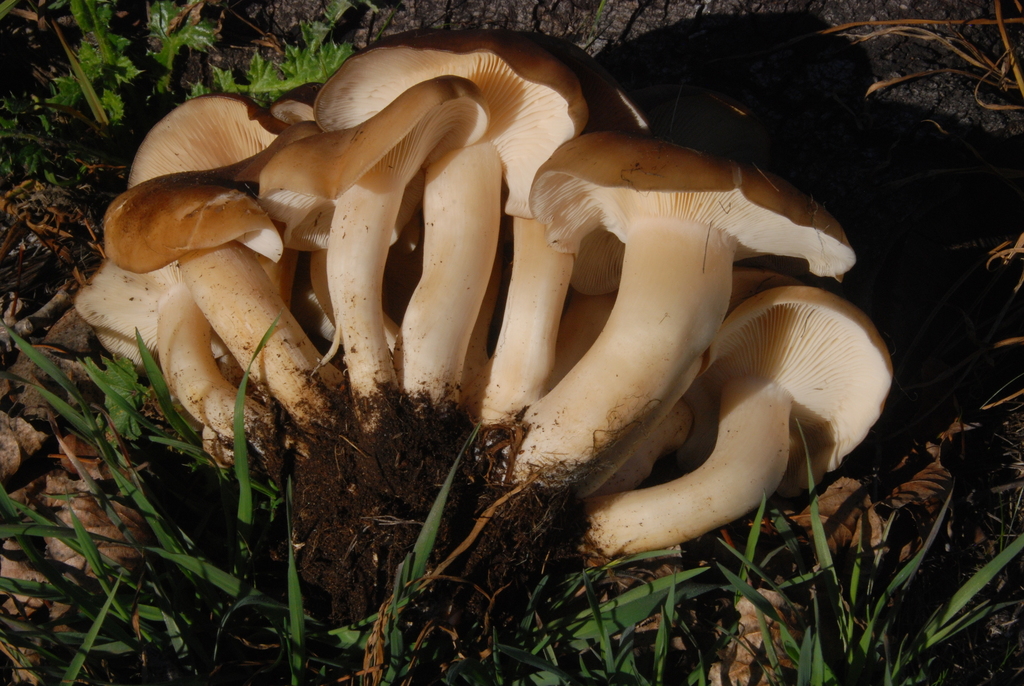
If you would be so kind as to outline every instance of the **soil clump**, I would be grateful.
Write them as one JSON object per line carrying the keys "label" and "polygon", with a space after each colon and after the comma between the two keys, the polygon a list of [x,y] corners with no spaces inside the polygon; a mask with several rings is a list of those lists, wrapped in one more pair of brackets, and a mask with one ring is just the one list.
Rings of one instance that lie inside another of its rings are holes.
{"label": "soil clump", "polygon": [[[371,411],[376,421],[368,422],[352,403],[339,398],[321,427],[278,455],[265,455],[261,465],[283,490],[291,483],[293,544],[300,576],[307,585],[307,608],[334,623],[350,623],[376,612],[392,592],[396,570],[412,550],[424,522],[458,456],[461,454],[428,570],[444,576],[432,583],[429,599],[415,613],[454,623],[470,614],[479,617],[512,606],[495,598],[499,591],[511,600],[547,564],[571,562],[579,567],[579,546],[587,526],[582,510],[568,489],[532,483],[516,487],[504,478],[522,435],[520,426],[490,427],[476,434],[468,416],[454,405],[431,405],[394,390],[382,390]],[[294,428],[281,435],[297,435]]]}

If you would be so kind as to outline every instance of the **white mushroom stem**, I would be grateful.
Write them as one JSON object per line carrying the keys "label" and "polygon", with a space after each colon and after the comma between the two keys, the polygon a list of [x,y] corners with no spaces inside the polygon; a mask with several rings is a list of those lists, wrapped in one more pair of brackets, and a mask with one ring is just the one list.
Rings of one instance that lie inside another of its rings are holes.
{"label": "white mushroom stem", "polygon": [[[336,330],[335,311],[331,299],[327,273],[327,249],[310,251],[310,279],[314,297],[326,316],[329,334],[325,326],[322,332],[326,339],[332,342],[335,338]],[[384,334],[390,351],[394,349],[400,327],[384,313]]]}
{"label": "white mushroom stem", "polygon": [[539,399],[546,389],[548,378],[554,365],[558,323],[562,314],[573,265],[573,255],[550,248],[545,238],[545,225],[533,219],[514,217],[514,252],[512,272],[501,329],[494,355],[481,375],[481,380],[486,382],[480,392],[480,397],[471,401],[468,407],[485,422],[493,422],[508,418]]}
{"label": "white mushroom stem", "polygon": [[343,341],[345,348],[344,360],[353,394],[357,397],[367,397],[376,393],[379,387],[396,386],[396,377],[386,336],[382,300],[383,271],[404,185],[396,185],[393,179],[369,175],[348,189],[338,200],[332,222],[327,252],[327,275],[336,328],[335,338],[330,349],[324,356],[325,362],[331,359]]}
{"label": "white mushroom stem", "polygon": [[423,273],[406,310],[395,365],[400,368],[402,386],[411,395],[424,395],[434,402],[459,400],[459,386],[470,339],[490,278],[499,235],[501,215],[501,162],[494,147],[489,141],[451,152],[428,168],[423,200],[424,228]]}
{"label": "white mushroom stem", "polygon": [[574,290],[569,297],[568,304],[559,324],[555,355],[554,365],[548,380],[548,387],[553,388],[583,356],[596,340],[604,327],[613,308],[617,292],[613,292],[597,295],[588,295]]}
{"label": "white mushroom stem", "polygon": [[[186,286],[180,283],[173,286],[161,299],[159,310],[158,343],[161,366],[171,391],[178,399],[186,411],[223,439],[230,441],[234,435],[234,409],[238,389],[224,378],[211,351],[212,329]],[[245,402],[246,426],[266,412],[249,398]]]}
{"label": "white mushroom stem", "polygon": [[789,424],[792,396],[777,383],[754,377],[742,377],[728,382],[723,389],[718,441],[715,450],[705,463],[695,471],[671,482],[650,488],[585,499],[586,508],[591,524],[589,540],[599,553],[611,557],[664,548],[689,540],[737,519],[757,507],[763,498],[771,495],[781,482],[789,460],[790,448]]}
{"label": "white mushroom stem", "polygon": [[595,496],[612,494],[635,489],[650,475],[656,462],[662,457],[676,450],[686,441],[693,419],[693,414],[688,404],[680,399],[673,407],[669,414],[651,428],[644,427],[635,431],[642,431],[641,437],[631,457],[595,491],[590,495]]}
{"label": "white mushroom stem", "polygon": [[[310,388],[310,379],[317,367],[320,355],[275,291],[273,285],[252,251],[236,243],[230,243],[217,249],[193,251],[179,260],[182,277],[200,309],[237,360],[245,367],[253,356],[260,341],[276,320],[278,326],[251,368],[254,379],[266,383],[272,396],[282,404],[291,415],[300,421],[315,421],[324,408]],[[340,387],[344,381],[340,372],[333,367],[325,366],[318,369],[320,379],[330,387]]]}
{"label": "white mushroom stem", "polygon": [[[586,354],[553,390],[531,406],[523,418],[530,428],[515,462],[514,480],[522,481],[535,472],[552,470],[573,472],[596,457],[641,420],[653,423],[668,413],[700,369],[700,360],[724,318],[729,299],[734,243],[730,237],[697,222],[651,217],[633,220],[626,248],[620,290],[607,324]],[[625,461],[629,454],[617,454],[614,459]],[[609,464],[598,468],[608,474]]]}

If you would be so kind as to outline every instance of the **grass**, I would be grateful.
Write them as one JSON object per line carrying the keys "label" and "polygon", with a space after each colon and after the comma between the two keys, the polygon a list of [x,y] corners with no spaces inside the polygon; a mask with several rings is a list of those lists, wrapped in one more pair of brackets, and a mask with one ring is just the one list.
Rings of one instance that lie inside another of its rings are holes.
{"label": "grass", "polygon": [[[197,437],[177,414],[156,366],[148,366],[151,384],[125,383],[123,366],[88,364],[91,378],[107,393],[108,408],[117,408],[140,427],[134,439],[122,436],[110,410],[91,407],[73,384],[48,358],[14,335],[16,343],[65,393],[68,399],[39,387],[57,412],[78,437],[95,448],[106,467],[106,479],[95,479],[69,448],[66,452],[102,509],[121,533],[120,540],[98,535],[73,518],[71,525],[0,494],[1,536],[15,540],[44,581],[0,577],[0,591],[68,606],[63,615],[4,612],[0,626],[0,645],[26,678],[42,683],[237,683],[254,678],[297,684],[320,684],[360,676],[371,684],[421,683],[427,675],[451,684],[702,684],[717,652],[740,638],[727,623],[712,649],[683,665],[672,640],[689,640],[701,628],[680,623],[681,610],[704,597],[746,598],[755,608],[766,646],[780,645],[783,655],[768,650],[762,661],[770,684],[927,684],[931,658],[952,636],[1010,604],[977,602],[978,594],[1024,547],[1024,536],[1006,536],[1003,548],[912,633],[895,631],[904,599],[943,524],[945,507],[923,549],[889,577],[881,573],[881,549],[865,556],[862,546],[848,575],[834,561],[812,497],[812,545],[808,549],[781,514],[762,505],[754,521],[770,516],[782,542],[756,561],[761,535],[754,526],[742,552],[730,547],[734,560],[672,572],[615,594],[603,589],[609,576],[668,553],[650,553],[560,578],[541,578],[517,622],[492,628],[485,652],[455,657],[444,632],[403,621],[403,613],[433,581],[428,563],[455,467],[441,491],[412,551],[397,571],[393,597],[380,613],[349,626],[327,626],[305,612],[291,543],[281,563],[267,554],[288,538],[289,494],[251,477],[240,459],[233,471],[217,469],[201,450]],[[71,580],[38,544],[56,538],[87,560],[92,591]],[[764,563],[780,555],[791,555],[800,573],[778,584]],[[124,545],[142,553],[136,567],[104,555],[103,545]],[[126,522],[117,506],[130,508],[144,517],[152,542]],[[164,424],[143,413],[140,394],[171,412]],[[777,592],[795,612],[781,614],[757,588]],[[222,521],[195,516],[196,501],[222,513]],[[653,639],[636,629],[654,616],[659,623]],[[149,452],[150,466],[138,465],[131,456]],[[158,468],[158,462],[179,462],[178,469]],[[240,436],[235,453],[244,456],[245,442]]]}

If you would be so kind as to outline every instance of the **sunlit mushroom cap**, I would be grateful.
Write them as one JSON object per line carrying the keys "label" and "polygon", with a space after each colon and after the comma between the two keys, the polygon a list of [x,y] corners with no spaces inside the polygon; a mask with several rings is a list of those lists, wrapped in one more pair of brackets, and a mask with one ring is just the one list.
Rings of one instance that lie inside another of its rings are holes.
{"label": "sunlit mushroom cap", "polygon": [[128,180],[129,187],[159,176],[182,172],[208,170],[235,164],[258,153],[269,145],[289,124],[275,118],[249,98],[228,94],[202,96],[187,101],[170,112],[149,131],[136,154]]}
{"label": "sunlit mushroom cap", "polygon": [[388,37],[348,59],[323,86],[315,106],[316,121],[327,131],[354,127],[383,109],[411,85],[447,73],[472,80],[482,91],[491,115],[488,136],[499,152],[510,192],[505,211],[516,216],[530,217],[527,196],[536,169],[558,145],[578,134],[587,121],[587,109],[577,77],[564,64],[534,42],[515,32],[494,29],[457,31],[417,30]]}
{"label": "sunlit mushroom cap", "polygon": [[892,367],[887,349],[869,318],[852,304],[829,292],[807,286],[786,286],[763,291],[740,304],[725,321],[708,352],[711,363],[700,379],[709,389],[721,388],[729,379],[752,376],[769,379],[786,389],[792,397],[790,464],[779,491],[782,495],[792,495],[808,487],[805,462],[809,455],[815,482],[826,472],[837,468],[845,456],[864,439],[879,416],[892,380]]}
{"label": "sunlit mushroom cap", "polygon": [[621,87],[611,74],[587,53],[575,45],[563,39],[538,33],[523,33],[525,37],[535,42],[563,62],[579,79],[581,89],[588,106],[589,116],[582,133],[611,130],[650,134],[650,127],[644,112]]}
{"label": "sunlit mushroom cap", "polygon": [[581,238],[592,229],[604,227],[626,242],[626,229],[636,217],[673,217],[698,222],[728,233],[736,243],[735,260],[759,254],[789,255],[807,260],[813,273],[822,276],[835,276],[846,272],[856,260],[840,225],[821,206],[783,180],[756,168],[649,138],[616,132],[600,132],[580,137],[563,145],[538,171],[531,194],[531,206],[538,220],[558,226],[547,235],[552,246],[568,252],[577,252]]}
{"label": "sunlit mushroom cap", "polygon": [[331,203],[379,163],[397,164],[403,153],[424,145],[427,139],[430,150],[425,163],[441,157],[452,149],[473,143],[482,135],[488,123],[487,107],[478,88],[469,80],[453,76],[444,76],[419,83],[405,91],[374,117],[352,128],[328,131],[306,138],[284,147],[264,166],[259,178],[261,200],[273,217],[286,224],[285,242],[290,247],[301,249],[325,248],[330,228]]}
{"label": "sunlit mushroom cap", "polygon": [[105,250],[109,259],[124,270],[141,273],[161,268],[195,250],[217,247],[233,240],[244,243],[257,252],[275,261],[280,258],[283,250],[280,235],[270,218],[252,197],[238,188],[219,183],[209,183],[204,173],[184,173],[156,178],[135,186],[119,196],[111,203],[104,217],[105,237]]}

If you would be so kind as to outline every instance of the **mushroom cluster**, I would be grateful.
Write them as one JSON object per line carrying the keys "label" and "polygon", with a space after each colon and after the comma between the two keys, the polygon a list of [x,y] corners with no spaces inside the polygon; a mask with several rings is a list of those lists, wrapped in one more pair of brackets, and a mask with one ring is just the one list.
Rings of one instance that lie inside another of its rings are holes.
{"label": "mushroom cluster", "polygon": [[[422,31],[387,37],[353,56],[321,87],[311,84],[262,109],[244,98],[212,94],[183,103],[152,130],[136,155],[127,190],[112,203],[105,217],[106,264],[79,296],[77,306],[110,350],[134,357],[135,329],[155,352],[175,397],[201,427],[212,455],[229,462],[237,381],[249,362],[257,390],[245,401],[245,427],[256,452],[300,447],[331,426],[331,413],[346,404],[372,434],[395,393],[410,398],[427,422],[433,407],[455,408],[475,422],[516,428],[504,479],[572,489],[587,504],[593,548],[606,556],[673,545],[739,517],[771,493],[794,494],[832,468],[864,438],[880,411],[892,377],[886,350],[868,319],[845,301],[787,275],[733,264],[761,256],[780,256],[800,271],[839,279],[855,258],[840,226],[820,205],[758,166],[654,138],[645,116],[605,71],[576,47],[541,36],[498,30]],[[671,483],[637,490],[656,459],[671,452],[690,473]],[[690,132],[686,144],[719,151]]]}

